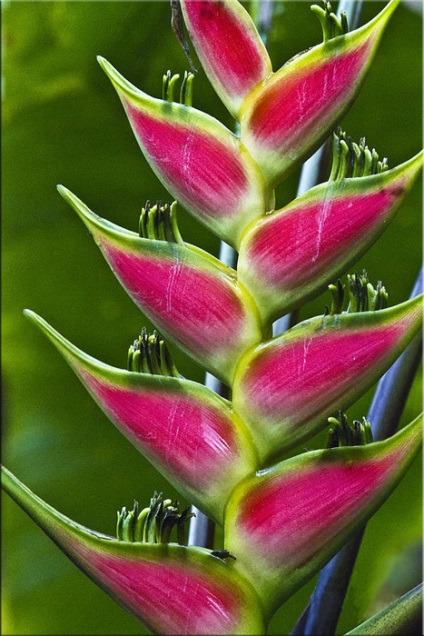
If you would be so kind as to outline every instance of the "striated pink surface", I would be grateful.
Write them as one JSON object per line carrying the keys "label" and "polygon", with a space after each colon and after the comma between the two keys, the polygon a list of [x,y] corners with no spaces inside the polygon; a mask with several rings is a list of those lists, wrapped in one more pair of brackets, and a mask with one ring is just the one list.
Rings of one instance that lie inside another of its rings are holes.
{"label": "striated pink surface", "polygon": [[261,280],[273,286],[280,286],[287,290],[305,285],[314,280],[317,275],[346,255],[347,251],[355,249],[374,228],[382,223],[389,209],[403,191],[402,183],[398,182],[378,191],[335,198],[328,197],[315,202],[293,207],[293,209],[270,216],[250,239],[245,258]]}
{"label": "striated pink surface", "polygon": [[225,3],[207,0],[187,1],[185,4],[190,23],[190,31],[193,35],[194,40],[198,43],[196,47],[200,55],[206,59],[218,81],[228,93],[242,97],[259,82],[267,71],[263,58],[257,44],[236,14],[229,10]]}
{"label": "striated pink surface", "polygon": [[316,332],[287,343],[283,341],[259,354],[241,382],[242,391],[250,407],[256,415],[275,420],[276,426],[285,416],[294,422],[299,421],[306,416],[311,417],[335,400],[339,400],[343,403],[346,395],[358,383],[362,382],[364,374],[372,374],[376,364],[389,355],[409,326],[399,321],[399,324],[380,325],[366,329],[336,329],[329,327],[321,332]]}
{"label": "striated pink surface", "polygon": [[170,391],[113,386],[85,371],[78,369],[84,380],[104,409],[138,448],[165,467],[170,472],[193,487],[198,488],[208,485],[224,470],[229,468],[238,458],[237,442],[232,424],[225,414],[211,405],[184,394]]}
{"label": "striated pink surface", "polygon": [[132,611],[156,633],[167,634],[224,634],[234,632],[241,614],[243,599],[240,593],[226,582],[213,580],[210,574],[184,560],[181,564],[170,559],[165,562],[154,563],[147,560],[121,557],[93,551],[82,546],[76,549],[89,568],[117,598],[122,600]]}
{"label": "striated pink surface", "polygon": [[175,259],[133,252],[123,251],[115,245],[104,242],[102,247],[111,266],[135,301],[160,328],[169,332],[177,340],[199,356],[206,354],[215,356],[237,344],[237,334],[242,336],[245,311],[231,284],[223,278],[214,277],[213,274],[195,268]]}
{"label": "striated pink surface", "polygon": [[295,143],[301,143],[306,131],[312,129],[318,132],[322,123],[328,120],[341,104],[352,95],[361,69],[366,61],[369,43],[367,42],[353,51],[343,52],[322,63],[317,62],[313,64],[282,75],[281,80],[273,82],[257,100],[249,122],[249,129],[260,144],[271,148],[288,147]]}
{"label": "striated pink surface", "polygon": [[331,541],[344,528],[377,496],[391,474],[395,472],[403,453],[394,451],[388,455],[375,459],[360,460],[356,462],[322,461],[270,479],[258,485],[244,498],[236,525],[240,524],[240,532],[247,537],[253,549],[272,561],[300,565],[313,556],[315,552]]}
{"label": "striated pink surface", "polygon": [[201,132],[191,123],[173,122],[158,118],[147,113],[136,109],[126,102],[126,110],[137,135],[151,160],[166,181],[172,185],[172,192],[183,204],[193,208],[203,216],[224,217],[237,212],[236,208],[248,191],[248,177],[235,147],[225,144],[211,133]]}

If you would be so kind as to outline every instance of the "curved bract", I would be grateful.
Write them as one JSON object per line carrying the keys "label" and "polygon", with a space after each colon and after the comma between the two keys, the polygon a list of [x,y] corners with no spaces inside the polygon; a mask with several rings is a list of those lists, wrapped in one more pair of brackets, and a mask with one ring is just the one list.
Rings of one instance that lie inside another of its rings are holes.
{"label": "curved bract", "polygon": [[264,214],[267,208],[271,190],[265,188],[262,175],[251,156],[239,139],[217,120],[191,107],[150,97],[132,85],[119,74],[109,62],[99,57],[99,61],[118,93],[140,147],[153,170],[169,191],[192,214],[225,241],[237,247],[241,232],[251,220]]}
{"label": "curved bract", "polygon": [[96,215],[74,195],[61,186],[60,192],[76,211],[88,228],[114,273],[137,305],[160,328],[162,332],[198,362],[226,382],[231,383],[235,367],[240,356],[253,343],[262,340],[261,327],[257,309],[250,296],[238,282],[234,270],[221,264],[218,260],[198,248],[185,244],[141,238],[137,235],[104,220]]}
{"label": "curved bract", "polygon": [[258,467],[258,459],[249,434],[240,418],[232,411],[230,403],[202,385],[182,378],[131,372],[104,364],[89,356],[73,345],[41,318],[32,312],[26,312],[28,317],[45,333],[65,358],[98,404],[117,427],[134,445],[186,497],[222,525],[224,506],[234,487]]}
{"label": "curved bract", "polygon": [[354,531],[362,526],[394,489],[421,447],[423,419],[421,415],[390,439],[360,447],[340,448],[307,452],[259,472],[241,484],[232,497],[227,507],[225,525],[227,549],[237,555],[237,568],[249,577],[260,595],[268,611],[272,612],[330,559],[347,540]]}
{"label": "curved bract", "polygon": [[255,593],[243,576],[234,571],[232,564],[215,556],[205,549],[169,544],[126,543],[85,528],[58,512],[35,495],[10,472],[2,466],[2,487],[74,562],[84,572],[117,601],[155,632],[163,634],[263,634],[264,625],[262,608]]}
{"label": "curved bract", "polygon": [[228,0],[224,3],[211,0],[182,0],[181,4],[186,25],[191,39],[208,78],[225,105],[236,118],[246,95],[257,85],[268,77],[272,71],[271,60],[250,16],[237,0]]}
{"label": "curved bract", "polygon": [[263,462],[299,444],[325,426],[326,418],[338,409],[346,408],[375,383],[395,360],[422,326],[422,297],[420,296],[395,307],[373,312],[317,317],[299,324],[284,334],[258,346],[243,357],[237,370],[233,388],[233,406],[248,425]]}
{"label": "curved bract", "polygon": [[242,239],[237,271],[240,280],[250,291],[260,309],[264,322],[277,318],[322,292],[328,284],[347,271],[376,240],[392,218],[403,198],[409,191],[422,166],[423,152],[392,170],[370,176],[329,181],[314,187],[285,207],[251,224]]}
{"label": "curved bract", "polygon": [[294,57],[262,84],[251,92],[243,104],[241,118],[241,138],[263,172],[266,182],[274,187],[307,155],[312,153],[328,135],[335,124],[339,121],[354,99],[364,78],[385,28],[400,0],[391,0],[372,21],[360,28],[345,35],[339,35]]}

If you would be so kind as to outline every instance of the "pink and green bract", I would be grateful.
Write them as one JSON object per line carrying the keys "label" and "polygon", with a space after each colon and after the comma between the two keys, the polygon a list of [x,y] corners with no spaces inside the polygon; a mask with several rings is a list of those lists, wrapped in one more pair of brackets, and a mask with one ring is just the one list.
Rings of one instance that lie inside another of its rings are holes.
{"label": "pink and green bract", "polygon": [[76,565],[122,605],[157,633],[166,634],[242,634],[261,633],[263,629],[263,613],[254,591],[244,577],[236,572],[223,560],[200,548],[168,544],[127,543],[96,533],[70,520],[37,497],[8,471],[2,467],[2,486],[44,530],[59,547],[67,553]]}
{"label": "pink and green bract", "polygon": [[421,299],[417,298],[393,308],[374,312],[318,317],[301,323],[286,333],[260,345],[245,355],[234,382],[233,404],[248,425],[259,448],[262,460],[285,449],[295,446],[315,433],[325,425],[327,417],[338,408],[346,408],[376,381],[392,363],[421,327],[422,321]]}
{"label": "pink and green bract", "polygon": [[[248,571],[250,579],[256,582],[258,591],[266,607],[278,605],[317,570],[331,557],[368,515],[371,508],[379,505],[388,495],[404,467],[410,463],[420,449],[422,440],[422,416],[390,439],[363,447],[341,448],[307,452],[259,472],[236,489],[227,509],[226,524],[226,548],[239,555],[240,569]],[[253,552],[255,559],[250,559]]]}

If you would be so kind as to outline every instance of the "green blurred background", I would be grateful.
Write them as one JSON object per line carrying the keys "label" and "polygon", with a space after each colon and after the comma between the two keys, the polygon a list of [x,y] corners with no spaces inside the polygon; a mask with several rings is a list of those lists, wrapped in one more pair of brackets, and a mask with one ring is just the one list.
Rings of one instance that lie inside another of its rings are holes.
{"label": "green blurred background", "polygon": [[[3,224],[2,345],[3,463],[40,496],[68,516],[98,531],[113,535],[117,509],[134,501],[147,502],[154,488],[172,496],[177,494],[110,424],[48,341],[23,318],[22,309],[31,307],[79,347],[107,363],[125,367],[128,347],[143,326],[151,326],[125,294],[82,224],[57,194],[55,185],[62,182],[101,216],[136,231],[140,209],[146,199],[169,199],[141,155],[116,94],[95,60],[97,53],[107,58],[131,81],[153,96],[160,96],[162,73],[187,70],[187,61],[170,28],[169,2],[2,2],[3,14]],[[5,495],[3,499],[3,589],[2,634],[146,634],[144,628],[78,570]],[[422,142],[422,43],[421,16],[403,3],[392,18],[361,94],[342,124],[355,141],[362,136],[395,166],[420,150]],[[340,624],[341,633],[416,583],[421,575],[421,462],[417,460],[399,488],[370,522]],[[421,187],[418,183],[383,236],[357,267],[366,267],[373,284],[381,278],[389,291],[391,305],[407,299],[421,261]],[[278,2],[268,45],[276,69],[295,53],[321,41],[320,25],[305,2]],[[232,120],[209,85],[202,71],[195,78],[194,105],[233,126]],[[312,581],[281,609],[271,623],[272,634],[288,633],[304,606],[313,587]],[[185,239],[217,254],[219,242],[182,211],[179,224]],[[202,382],[204,372],[171,346],[181,373]],[[421,408],[420,377],[409,399],[403,423],[415,417]],[[295,196],[298,171],[277,191],[280,205]],[[302,310],[301,318],[322,312],[329,299],[324,295]],[[381,3],[365,2],[360,23],[372,18],[382,7]],[[368,394],[349,411],[354,418],[366,413],[370,398]],[[311,441],[309,448],[324,443],[322,435]]]}

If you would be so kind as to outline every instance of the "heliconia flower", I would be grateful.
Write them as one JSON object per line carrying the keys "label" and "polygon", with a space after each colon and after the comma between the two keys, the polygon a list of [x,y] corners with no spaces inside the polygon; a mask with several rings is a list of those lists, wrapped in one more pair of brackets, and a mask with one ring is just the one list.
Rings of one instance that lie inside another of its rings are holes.
{"label": "heliconia flower", "polygon": [[99,58],[99,62],[112,82],[121,100],[139,144],[148,162],[158,177],[172,195],[191,213],[220,237],[237,248],[241,232],[251,220],[265,213],[270,204],[271,191],[265,192],[263,178],[258,168],[239,139],[216,119],[191,107],[150,97],[132,85],[120,75],[112,65],[103,58]]}
{"label": "heliconia flower", "polygon": [[161,331],[194,359],[227,383],[231,383],[235,367],[240,356],[249,347],[262,339],[258,311],[250,296],[238,282],[234,270],[224,265],[217,259],[196,247],[186,244],[179,240],[173,241],[147,239],[98,217],[74,195],[60,185],[59,191],[75,210],[86,225],[113,271],[133,300]]}
{"label": "heliconia flower", "polygon": [[332,180],[314,187],[282,209],[270,214],[251,225],[242,239],[238,264],[238,279],[249,289],[256,301],[264,322],[271,321],[321,293],[328,283],[345,272],[370,246],[380,235],[393,215],[402,199],[410,189],[422,166],[424,153],[420,153],[396,168],[365,177]]}
{"label": "heliconia flower", "polygon": [[2,487],[70,558],[85,573],[115,600],[157,634],[255,634],[264,633],[263,613],[258,597],[244,577],[234,570],[232,559],[224,559],[203,548],[182,546],[175,544],[156,544],[124,542],[88,529],[64,516],[39,498],[6,469],[2,467]]}
{"label": "heliconia flower", "polygon": [[339,409],[345,409],[371,387],[396,359],[420,328],[422,321],[422,295],[399,305],[379,311],[318,317],[300,323],[282,335],[260,345],[247,353],[240,361],[233,386],[233,407],[249,427],[262,462],[302,442],[325,426],[325,418]]}
{"label": "heliconia flower", "polygon": [[207,76],[218,94],[231,113],[237,118],[240,107],[246,95],[260,82],[266,79],[272,72],[272,65],[265,47],[249,14],[237,0],[228,0],[221,2],[214,0],[182,0],[181,5],[188,32]]}
{"label": "heliconia flower", "polygon": [[271,612],[299,588],[333,556],[355,531],[361,527],[386,499],[399,482],[419,450],[422,440],[422,414],[394,436],[384,441],[366,445],[313,451],[296,456],[262,471],[241,483],[232,496],[226,510],[225,533],[225,547],[232,553],[237,555],[236,567],[249,578],[262,598],[266,612]]}
{"label": "heliconia flower", "polygon": [[264,174],[267,183],[274,187],[284,178],[289,171],[320,145],[354,100],[371,62],[385,27],[400,0],[391,0],[374,19],[362,27],[345,35],[339,35],[294,57],[268,79],[250,92],[241,108],[241,139],[252,155]]}
{"label": "heliconia flower", "polygon": [[[157,373],[127,371],[107,365],[86,354],[72,344],[36,314],[27,310],[26,314],[50,339],[70,365],[98,404],[115,425],[154,466],[189,500],[219,523],[223,523],[223,510],[230,493],[237,483],[257,468],[257,457],[249,434],[229,403],[204,386],[181,377],[165,376],[158,369]],[[137,351],[141,368],[156,364],[163,366],[158,354],[159,341],[157,337],[152,337],[150,354],[142,350]]]}

